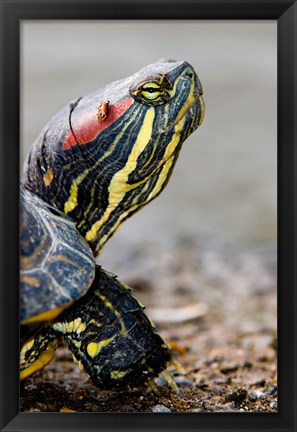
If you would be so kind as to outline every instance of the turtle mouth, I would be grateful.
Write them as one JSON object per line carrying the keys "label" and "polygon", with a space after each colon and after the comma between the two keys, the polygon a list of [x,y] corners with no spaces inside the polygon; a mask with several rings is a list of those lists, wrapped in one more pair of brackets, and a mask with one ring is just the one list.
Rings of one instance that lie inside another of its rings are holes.
{"label": "turtle mouth", "polygon": [[[205,107],[204,100],[201,93],[200,93],[192,99],[188,101],[186,101],[182,109],[177,116],[174,121],[170,123],[167,127],[158,131],[160,133],[167,133],[170,129],[174,128],[180,124],[190,112],[191,117],[195,118],[192,126],[190,129],[191,133],[199,127],[202,123],[204,119]],[[197,103],[199,106],[199,108],[196,107]]]}

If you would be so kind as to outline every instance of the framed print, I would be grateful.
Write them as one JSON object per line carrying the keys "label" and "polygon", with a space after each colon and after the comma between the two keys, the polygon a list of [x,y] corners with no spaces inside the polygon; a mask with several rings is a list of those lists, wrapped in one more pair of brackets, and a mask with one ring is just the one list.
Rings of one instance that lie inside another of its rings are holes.
{"label": "framed print", "polygon": [[209,430],[296,430],[296,354],[295,211],[296,79],[296,2],[200,2],[90,1],[34,2],[1,0],[2,52],[1,209],[1,430]]}

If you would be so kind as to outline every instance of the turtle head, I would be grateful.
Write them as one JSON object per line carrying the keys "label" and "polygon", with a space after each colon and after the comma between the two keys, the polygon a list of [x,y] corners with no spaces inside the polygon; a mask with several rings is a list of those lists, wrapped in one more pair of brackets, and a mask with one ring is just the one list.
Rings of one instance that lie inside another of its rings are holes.
{"label": "turtle head", "polygon": [[24,178],[25,185],[55,205],[72,219],[96,255],[108,239],[125,220],[157,196],[168,182],[183,142],[203,121],[204,107],[202,86],[196,73],[190,64],[173,60],[161,60],[142,69],[138,72],[125,79],[117,81],[85,97],[80,98],[70,104],[55,116],[39,137],[29,156]]}

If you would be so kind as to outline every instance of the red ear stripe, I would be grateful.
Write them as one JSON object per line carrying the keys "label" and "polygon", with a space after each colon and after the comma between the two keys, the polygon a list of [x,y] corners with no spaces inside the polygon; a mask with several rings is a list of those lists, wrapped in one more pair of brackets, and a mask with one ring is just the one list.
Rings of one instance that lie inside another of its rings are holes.
{"label": "red ear stripe", "polygon": [[[63,150],[69,150],[72,146],[77,145],[85,144],[91,141],[103,130],[110,125],[115,121],[130,107],[134,100],[133,98],[128,98],[123,100],[116,104],[110,105],[109,104],[107,116],[103,121],[99,122],[97,118],[98,110],[94,111],[91,111],[79,119],[73,127],[73,133],[71,129],[65,139],[62,146]],[[98,100],[98,107],[100,103]]]}

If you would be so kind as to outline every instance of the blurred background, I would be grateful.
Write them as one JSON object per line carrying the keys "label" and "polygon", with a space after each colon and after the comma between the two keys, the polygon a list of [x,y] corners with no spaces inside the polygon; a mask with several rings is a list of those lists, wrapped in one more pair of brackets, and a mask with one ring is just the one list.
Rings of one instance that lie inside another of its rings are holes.
{"label": "blurred background", "polygon": [[41,129],[52,116],[72,99],[90,92],[112,81],[126,77],[142,67],[163,57],[169,57],[187,60],[197,71],[203,85],[206,110],[204,123],[184,144],[177,164],[169,184],[161,196],[124,224],[106,246],[100,262],[115,254],[145,244],[169,244],[173,242],[224,243],[276,246],[277,122],[276,114],[277,44],[277,27],[275,21],[175,21],[23,21],[21,28],[21,144],[22,160]]}

